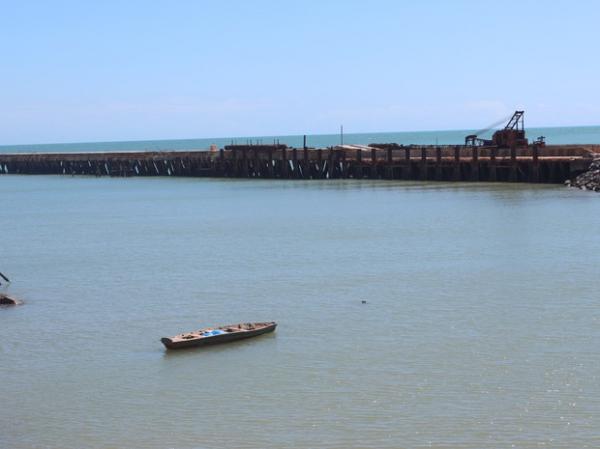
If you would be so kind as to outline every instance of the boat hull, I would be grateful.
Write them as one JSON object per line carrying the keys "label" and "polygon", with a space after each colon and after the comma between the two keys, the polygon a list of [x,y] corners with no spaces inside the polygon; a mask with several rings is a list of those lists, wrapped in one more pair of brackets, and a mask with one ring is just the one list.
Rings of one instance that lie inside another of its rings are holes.
{"label": "boat hull", "polygon": [[[205,337],[201,337],[186,339],[179,339],[175,337],[165,337],[160,340],[168,350],[181,349],[206,346],[231,342],[258,336],[267,333],[273,332],[278,324],[273,322],[251,330],[243,330]],[[218,329],[235,328],[235,326],[223,326]]]}

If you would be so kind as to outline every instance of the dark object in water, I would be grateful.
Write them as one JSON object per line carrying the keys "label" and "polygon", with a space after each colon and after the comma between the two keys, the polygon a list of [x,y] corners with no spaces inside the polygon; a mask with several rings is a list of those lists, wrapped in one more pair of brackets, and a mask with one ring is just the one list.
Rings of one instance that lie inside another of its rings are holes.
{"label": "dark object in water", "polygon": [[[0,278],[4,280],[5,281],[7,282],[5,283],[10,283],[10,281],[1,271],[0,274]],[[0,282],[0,285],[2,285],[2,282]]]}
{"label": "dark object in water", "polygon": [[0,293],[0,305],[16,305],[20,303],[17,299],[14,298],[9,296],[2,293]]}
{"label": "dark object in water", "polygon": [[362,300],[361,303],[363,304],[367,304],[367,301],[366,300]]}
{"label": "dark object in water", "polygon": [[276,322],[259,322],[257,323],[243,323],[212,328],[207,328],[192,332],[181,334],[171,337],[165,337],[160,340],[167,349],[178,349],[224,343],[256,336],[266,333],[273,332],[277,326]]}

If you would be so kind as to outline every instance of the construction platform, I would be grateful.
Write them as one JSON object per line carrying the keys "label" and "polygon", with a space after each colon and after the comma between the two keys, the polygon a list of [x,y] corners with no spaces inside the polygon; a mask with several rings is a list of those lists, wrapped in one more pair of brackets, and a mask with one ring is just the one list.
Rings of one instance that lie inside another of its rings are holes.
{"label": "construction platform", "polygon": [[110,176],[168,176],[300,179],[386,179],[411,180],[561,183],[586,170],[595,156],[600,155],[600,145],[531,145],[521,148],[504,148],[460,145],[456,146],[407,146],[393,144],[347,145],[319,149],[309,148],[290,148],[284,145],[233,145],[214,151],[109,152],[87,153],[0,153],[0,174],[44,174]]}

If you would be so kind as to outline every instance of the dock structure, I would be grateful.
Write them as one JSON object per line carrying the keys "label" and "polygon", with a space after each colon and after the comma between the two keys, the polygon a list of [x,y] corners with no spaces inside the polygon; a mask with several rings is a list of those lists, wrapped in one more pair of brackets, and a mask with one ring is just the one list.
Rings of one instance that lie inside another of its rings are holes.
{"label": "dock structure", "polygon": [[266,145],[229,145],[219,150],[124,152],[54,153],[0,153],[0,174],[44,174],[110,176],[163,176],[289,179],[372,179],[415,180],[561,183],[587,169],[596,154],[600,154],[600,145],[531,145],[519,148],[505,148],[459,145],[435,146],[385,144],[346,145],[324,148],[292,148],[282,144]]}

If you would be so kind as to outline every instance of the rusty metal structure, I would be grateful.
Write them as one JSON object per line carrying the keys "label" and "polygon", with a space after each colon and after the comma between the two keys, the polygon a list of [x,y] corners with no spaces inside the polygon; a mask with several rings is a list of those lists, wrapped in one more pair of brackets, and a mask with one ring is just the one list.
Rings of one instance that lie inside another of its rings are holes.
{"label": "rusty metal structure", "polygon": [[[510,117],[508,122],[503,129],[497,130],[493,135],[491,139],[483,139],[478,136],[491,130],[496,124],[492,125],[473,134],[466,136],[465,141],[465,146],[482,146],[489,147],[494,146],[498,148],[505,148],[528,147],[528,141],[525,134],[524,121],[524,111],[517,111]],[[540,142],[535,142],[543,144],[543,140]]]}
{"label": "rusty metal structure", "polygon": [[504,128],[495,132],[492,137],[492,144],[500,148],[526,147],[528,145],[528,141],[525,135],[524,120],[524,111],[515,111],[515,112],[507,124]]}

